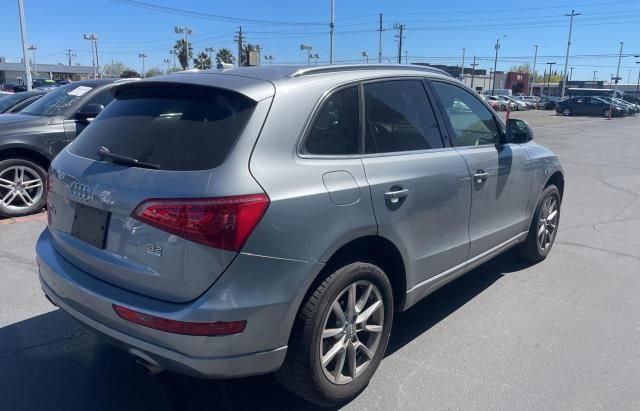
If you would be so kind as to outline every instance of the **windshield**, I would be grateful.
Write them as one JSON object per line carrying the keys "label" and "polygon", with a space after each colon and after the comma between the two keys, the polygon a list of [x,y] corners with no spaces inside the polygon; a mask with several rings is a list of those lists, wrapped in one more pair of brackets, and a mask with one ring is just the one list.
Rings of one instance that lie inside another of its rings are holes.
{"label": "windshield", "polygon": [[21,111],[21,114],[49,117],[61,115],[66,115],[68,109],[72,106],[84,95],[94,88],[96,84],[79,84],[73,83],[61,87],[51,92],[39,99],[28,107]]}
{"label": "windshield", "polygon": [[22,94],[23,93],[16,93],[14,94],[5,96],[1,98],[0,99],[0,113],[2,113],[9,109],[21,101],[25,98]]}

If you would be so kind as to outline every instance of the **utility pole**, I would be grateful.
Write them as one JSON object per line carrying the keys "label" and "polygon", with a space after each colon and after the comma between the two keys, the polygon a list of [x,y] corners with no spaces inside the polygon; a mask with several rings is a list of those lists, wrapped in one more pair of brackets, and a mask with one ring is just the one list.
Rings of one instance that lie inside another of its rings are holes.
{"label": "utility pole", "polygon": [[565,64],[561,82],[562,85],[561,98],[565,98],[565,93],[567,77],[568,62],[571,43],[572,32],[573,18],[576,16],[580,15],[580,13],[575,13],[575,10],[572,10],[570,14],[565,14],[565,16],[570,17],[570,23],[568,40],[566,53],[565,58]]}
{"label": "utility pole", "polygon": [[33,71],[35,77],[37,77],[37,66],[36,61],[35,50],[37,50],[37,46],[32,44],[28,49],[28,50],[32,51],[33,65],[34,66]]}
{"label": "utility pole", "polygon": [[474,82],[475,72],[475,68],[478,64],[476,62],[476,56],[474,56],[473,59],[473,63],[471,64],[472,68],[471,79],[471,83],[470,88],[473,89],[474,89]]}
{"label": "utility pole", "polygon": [[234,37],[234,41],[237,41],[238,45],[238,55],[237,66],[242,68],[244,60],[242,56],[243,54],[243,45],[244,39],[242,30],[242,26],[240,26],[236,36]]}
{"label": "utility pole", "polygon": [[381,12],[379,15],[379,30],[378,28],[379,36],[379,42],[378,59],[378,63],[381,64],[382,62],[383,39],[383,31],[385,31],[385,29],[383,29],[383,16]]}
{"label": "utility pole", "polygon": [[[493,68],[490,68],[489,73],[488,82],[488,86],[491,87],[492,83],[492,78]],[[496,94],[494,93],[493,93],[493,89],[491,94]]]}
{"label": "utility pole", "polygon": [[462,48],[462,58],[461,69],[460,79],[464,84],[464,74],[465,58],[466,48]]}
{"label": "utility pole", "polygon": [[[99,69],[98,55],[97,48],[97,41],[99,38],[98,36],[92,33],[93,34],[84,34],[83,37],[85,40],[89,40],[91,42],[92,50],[92,64],[94,71],[94,79],[98,77]],[[95,50],[95,56],[94,53],[94,48]]]}
{"label": "utility pole", "polygon": [[72,49],[65,49],[66,55],[67,53],[68,61],[68,65],[71,66],[72,64],[72,58],[76,57],[76,55]]}
{"label": "utility pole", "polygon": [[25,77],[25,84],[27,88],[27,92],[32,90],[32,81],[27,49],[27,38],[25,21],[24,17],[24,13],[23,0],[18,0],[19,18],[20,25],[23,54]]}
{"label": "utility pole", "polygon": [[550,94],[550,78],[552,70],[552,66],[558,63],[554,62],[548,62],[545,64],[549,65],[549,71],[547,83],[547,96],[551,95]]}
{"label": "utility pole", "polygon": [[402,60],[402,53],[403,37],[403,33],[406,28],[405,24],[401,24],[395,23],[394,28],[400,33],[394,37],[397,37],[399,42],[398,51],[397,63],[400,64],[402,63],[401,58]]}
{"label": "utility pole", "polygon": [[[497,69],[497,64],[498,52],[500,48],[500,38],[498,38],[494,47],[495,49],[495,58],[494,62],[493,79],[493,83],[492,88],[495,92],[495,88]],[[507,35],[503,35],[504,38]]]}
{"label": "utility pole", "polygon": [[408,51],[406,50],[404,51],[405,55],[405,64],[408,64]]}
{"label": "utility pole", "polygon": [[334,0],[331,0],[330,3],[331,3],[330,20],[330,47],[329,64],[333,64],[334,44],[334,25],[335,27],[334,20]]}
{"label": "utility pole", "polygon": [[535,74],[535,69],[537,60],[538,46],[539,45],[534,45],[535,49],[534,60],[533,65],[530,82],[530,96],[533,96],[533,86]]}
{"label": "utility pole", "polygon": [[570,73],[568,79],[568,81],[571,81],[572,79],[572,75],[573,69],[576,67],[571,67],[570,69]]}
{"label": "utility pole", "polygon": [[142,59],[142,70],[141,74],[142,78],[145,78],[145,58],[149,57],[144,53],[139,53],[138,57]]}
{"label": "utility pole", "polygon": [[615,88],[617,92],[618,86],[618,82],[620,78],[619,76],[619,72],[621,63],[622,53],[623,47],[623,43],[621,40],[620,44],[619,57],[616,74],[615,79]]}

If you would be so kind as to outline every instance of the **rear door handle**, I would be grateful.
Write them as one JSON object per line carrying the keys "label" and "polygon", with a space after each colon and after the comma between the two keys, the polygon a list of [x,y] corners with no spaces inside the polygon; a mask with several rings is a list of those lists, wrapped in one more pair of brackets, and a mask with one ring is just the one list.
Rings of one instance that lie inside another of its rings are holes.
{"label": "rear door handle", "polygon": [[486,172],[482,170],[478,170],[473,176],[474,180],[479,183],[480,183],[486,180],[491,174],[490,172]]}
{"label": "rear door handle", "polygon": [[401,189],[399,190],[390,191],[385,193],[384,194],[384,198],[394,204],[399,202],[399,200],[407,197],[409,193],[409,189]]}

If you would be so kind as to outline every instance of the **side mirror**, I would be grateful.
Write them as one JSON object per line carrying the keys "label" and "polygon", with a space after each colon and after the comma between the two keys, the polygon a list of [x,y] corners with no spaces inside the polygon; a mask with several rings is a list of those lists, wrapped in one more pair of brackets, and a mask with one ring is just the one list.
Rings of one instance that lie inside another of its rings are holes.
{"label": "side mirror", "polygon": [[89,122],[93,120],[100,112],[104,110],[104,106],[102,104],[94,103],[89,103],[80,108],[76,113],[75,118],[76,120]]}
{"label": "side mirror", "polygon": [[509,143],[522,144],[531,141],[533,138],[533,132],[526,122],[522,120],[518,119],[509,119],[506,124],[507,130],[507,140]]}

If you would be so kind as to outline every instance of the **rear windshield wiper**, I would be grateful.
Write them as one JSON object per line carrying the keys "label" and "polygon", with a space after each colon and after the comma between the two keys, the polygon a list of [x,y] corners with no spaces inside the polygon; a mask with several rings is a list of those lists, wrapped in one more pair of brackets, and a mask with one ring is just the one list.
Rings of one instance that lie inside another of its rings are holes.
{"label": "rear windshield wiper", "polygon": [[101,146],[97,152],[101,159],[107,158],[116,164],[132,166],[144,168],[155,169],[160,169],[160,165],[156,164],[144,162],[134,158],[119,154],[113,153],[105,146]]}

